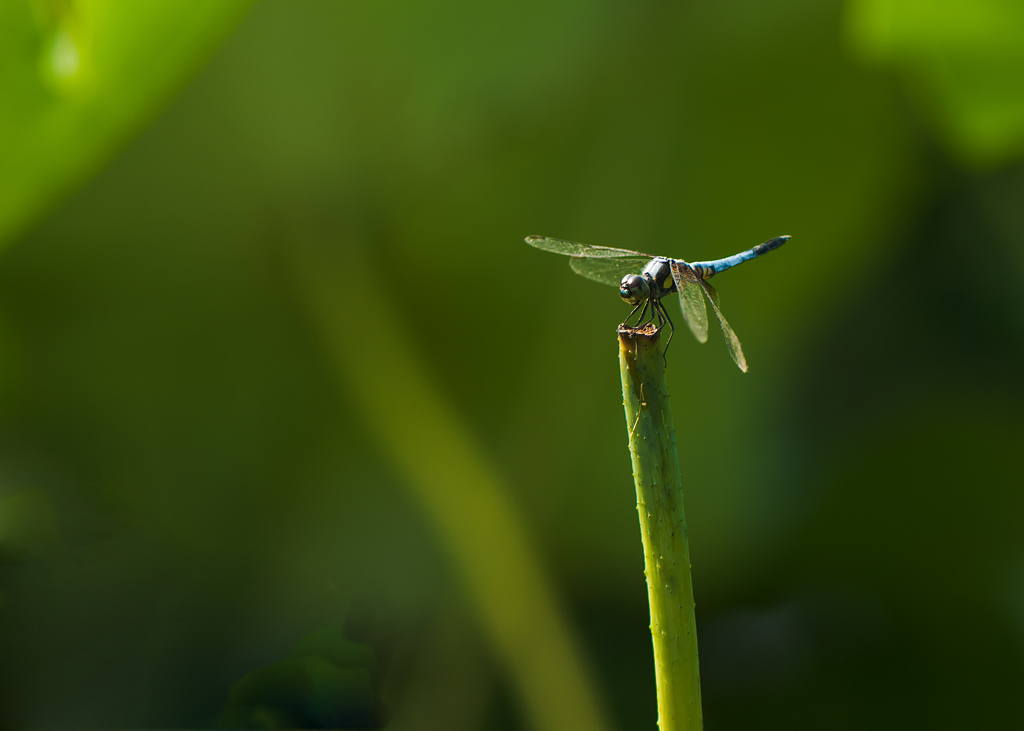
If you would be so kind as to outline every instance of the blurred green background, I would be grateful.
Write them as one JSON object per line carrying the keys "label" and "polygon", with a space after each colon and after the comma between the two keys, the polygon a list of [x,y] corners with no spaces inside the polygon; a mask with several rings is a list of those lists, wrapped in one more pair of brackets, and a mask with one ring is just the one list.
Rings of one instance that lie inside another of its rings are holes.
{"label": "blurred green background", "polygon": [[746,376],[732,366],[718,332],[703,347],[680,331],[668,358],[691,544],[707,729],[1010,728],[1024,716],[1024,369],[1024,10],[1014,1],[833,0],[471,3],[10,0],[0,5],[0,535],[0,728],[387,727],[397,729],[655,728],[656,713],[646,594],[613,331],[627,310],[614,291],[573,275],[563,259],[528,248],[522,237],[535,233],[698,260],[726,256],[782,233],[794,236],[786,248],[715,280],[751,366]]}

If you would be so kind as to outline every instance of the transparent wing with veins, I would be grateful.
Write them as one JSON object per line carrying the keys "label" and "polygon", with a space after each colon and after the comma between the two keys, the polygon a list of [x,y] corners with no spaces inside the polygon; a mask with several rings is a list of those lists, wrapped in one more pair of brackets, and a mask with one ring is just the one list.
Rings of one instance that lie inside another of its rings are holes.
{"label": "transparent wing with veins", "polygon": [[724,336],[729,353],[736,364],[743,372],[747,372],[747,364],[738,338],[721,312],[720,307],[720,299],[717,290],[709,283],[703,280],[699,280],[710,302],[718,320]]}
{"label": "transparent wing with veins", "polygon": [[570,267],[580,275],[598,282],[618,287],[623,277],[629,274],[639,274],[654,256],[631,250],[608,247],[595,246],[547,237],[532,236],[525,239],[528,243],[540,249],[570,256]]}
{"label": "transparent wing with veins", "polygon": [[642,257],[631,256],[618,258],[595,258],[573,257],[570,261],[570,267],[577,273],[592,280],[613,286],[619,287],[622,279],[625,275],[639,274],[650,261],[652,257],[640,256]]}
{"label": "transparent wing with veins", "polygon": [[681,308],[688,325],[698,341],[702,343],[707,342],[708,332],[708,322],[706,308],[704,302],[704,293],[700,285],[700,281],[692,269],[684,262],[677,260],[670,260],[670,267],[680,298]]}

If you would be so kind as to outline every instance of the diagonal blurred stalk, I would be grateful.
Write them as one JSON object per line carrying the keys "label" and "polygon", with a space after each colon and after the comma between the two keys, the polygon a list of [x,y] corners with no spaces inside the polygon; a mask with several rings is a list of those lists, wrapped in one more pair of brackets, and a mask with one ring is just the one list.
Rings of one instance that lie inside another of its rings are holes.
{"label": "diagonal blurred stalk", "polygon": [[299,273],[321,336],[336,367],[339,384],[350,397],[368,431],[405,478],[405,483],[435,526],[458,569],[494,650],[510,671],[532,727],[546,731],[601,731],[609,728],[599,698],[556,597],[513,501],[474,437],[424,373],[417,356],[401,336],[397,318],[383,298],[374,303],[375,324],[371,327],[352,324],[353,307],[345,283],[372,281],[370,265],[359,261],[358,252],[347,248],[343,264],[337,251],[305,239],[297,243]]}
{"label": "diagonal blurred stalk", "polygon": [[624,405],[637,498],[649,599],[656,678],[660,731],[699,731],[702,727],[702,716],[694,604],[681,480],[659,333],[650,326],[646,329],[620,328],[618,332]]}

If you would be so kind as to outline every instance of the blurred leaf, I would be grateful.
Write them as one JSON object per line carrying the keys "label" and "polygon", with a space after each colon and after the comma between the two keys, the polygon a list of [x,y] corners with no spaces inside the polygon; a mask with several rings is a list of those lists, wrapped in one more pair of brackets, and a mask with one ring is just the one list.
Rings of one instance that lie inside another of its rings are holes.
{"label": "blurred leaf", "polygon": [[251,0],[140,0],[126,4],[105,0],[16,0],[0,4],[0,160],[0,242],[9,239],[39,214],[54,198],[91,174],[111,155],[120,141],[138,129],[168,95],[194,70],[246,8]]}
{"label": "blurred leaf", "polygon": [[967,162],[976,165],[996,165],[1017,157],[1024,151],[1024,4],[1014,0],[854,0],[849,6],[847,31],[855,47],[867,58],[896,67],[916,86],[948,145]]}

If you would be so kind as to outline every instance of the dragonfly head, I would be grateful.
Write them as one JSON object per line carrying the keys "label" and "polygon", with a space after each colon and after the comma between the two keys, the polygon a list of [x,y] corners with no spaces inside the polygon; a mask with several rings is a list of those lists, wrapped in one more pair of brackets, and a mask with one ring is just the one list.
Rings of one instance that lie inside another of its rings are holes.
{"label": "dragonfly head", "polygon": [[632,305],[636,305],[646,300],[650,297],[650,288],[648,283],[644,277],[640,275],[627,275],[621,280],[620,289],[620,296],[628,303]]}

